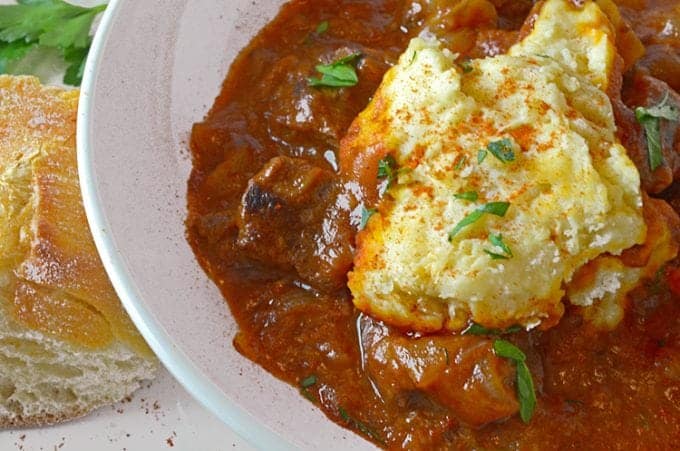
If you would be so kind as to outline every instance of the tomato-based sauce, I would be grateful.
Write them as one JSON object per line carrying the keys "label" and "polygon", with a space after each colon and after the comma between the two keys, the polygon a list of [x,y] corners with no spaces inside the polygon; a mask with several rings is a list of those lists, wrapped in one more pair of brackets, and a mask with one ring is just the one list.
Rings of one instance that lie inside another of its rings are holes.
{"label": "tomato-based sauce", "polygon": [[[526,425],[517,414],[514,364],[493,354],[491,337],[450,334],[424,336],[391,328],[355,310],[345,279],[352,266],[355,236],[359,223],[357,193],[375,191],[377,159],[369,155],[353,163],[360,174],[349,185],[341,174],[340,142],[357,114],[365,108],[385,74],[413,38],[426,28],[454,52],[473,59],[502,53],[517,40],[534,3],[528,0],[365,0],[294,0],[284,5],[276,18],[252,40],[233,64],[221,92],[206,119],[194,126],[191,142],[193,166],[188,192],[188,238],[201,264],[222,291],[241,330],[233,341],[238,350],[273,374],[294,385],[334,421],[387,448],[430,449],[672,449],[680,437],[680,263],[677,258],[632,292],[624,320],[614,331],[598,331],[584,319],[577,308],[569,307],[558,325],[546,331],[516,332],[503,337],[525,351],[539,400],[532,420]],[[664,122],[661,131],[666,164],[652,173],[647,166],[646,139],[631,109],[656,103],[665,91],[676,99],[680,72],[680,2],[667,0],[618,0],[621,14],[646,48],[644,56],[635,59],[635,48],[619,48],[627,66],[622,88],[611,94],[621,140],[641,172],[643,189],[680,212],[680,135],[673,124]],[[360,51],[357,86],[327,89],[311,86],[308,79],[319,75],[314,67]]]}

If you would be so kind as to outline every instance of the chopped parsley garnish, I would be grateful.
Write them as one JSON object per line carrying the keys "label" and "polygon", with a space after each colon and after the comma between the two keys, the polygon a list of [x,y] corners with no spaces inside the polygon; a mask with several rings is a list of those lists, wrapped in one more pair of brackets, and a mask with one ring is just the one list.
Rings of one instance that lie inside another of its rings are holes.
{"label": "chopped parsley garnish", "polygon": [[503,251],[503,254],[498,253],[485,249],[484,248],[484,252],[488,254],[493,259],[508,259],[513,257],[512,251],[503,240],[501,233],[497,235],[491,234],[489,237],[489,241],[495,246],[499,248]]}
{"label": "chopped parsley garnish", "polygon": [[469,59],[465,59],[458,62],[458,64],[461,68],[464,74],[465,73],[470,73],[473,69],[471,62]]}
{"label": "chopped parsley garnish", "polygon": [[395,159],[392,155],[387,155],[379,161],[378,166],[378,171],[377,176],[381,179],[385,179],[387,182],[383,189],[386,190],[390,188],[397,178],[399,171],[397,167],[397,163]]}
{"label": "chopped parsley garnish", "polygon": [[477,210],[479,210],[485,213],[489,213],[497,216],[504,217],[510,205],[510,202],[492,202],[482,206]]}
{"label": "chopped parsley garnish", "polygon": [[506,329],[490,329],[476,323],[472,323],[468,328],[463,331],[463,335],[476,335],[497,336],[515,333],[521,331],[522,327],[518,325],[511,326]]}
{"label": "chopped parsley garnish", "polygon": [[359,226],[359,230],[363,230],[366,226],[369,220],[377,211],[376,209],[367,209],[363,206],[362,205],[361,218]]}
{"label": "chopped parsley garnish", "polygon": [[480,149],[478,152],[477,156],[477,160],[480,165],[486,158],[488,154],[488,151],[485,149]]}
{"label": "chopped parsley garnish", "polygon": [[507,256],[502,254],[496,253],[487,249],[484,249],[484,252],[491,257],[492,260],[506,260],[511,258]]}
{"label": "chopped parsley garnish", "polygon": [[478,193],[475,191],[466,191],[468,192],[458,193],[453,196],[457,199],[464,200],[474,202],[478,200]]}
{"label": "chopped parsley garnish", "polygon": [[500,248],[507,254],[510,256],[513,256],[511,249],[503,242],[503,239],[501,234],[495,235],[491,234],[489,238],[490,242],[496,246]]}
{"label": "chopped parsley garnish", "polygon": [[360,431],[365,435],[381,444],[385,444],[384,440],[371,428],[367,425],[359,420],[349,415],[346,410],[342,407],[338,407],[338,412],[340,416],[347,424],[347,425]]}
{"label": "chopped parsley garnish", "polygon": [[[510,162],[515,160],[515,155],[513,149],[512,141],[506,137],[502,139],[497,141],[490,142],[487,146],[487,150],[498,159],[504,163]],[[479,154],[478,157],[479,160]]]}
{"label": "chopped parsley garnish", "polygon": [[463,155],[458,160],[455,166],[455,170],[459,170],[464,166],[467,161],[467,156]]}
{"label": "chopped parsley garnish", "polygon": [[476,222],[486,214],[490,214],[501,217],[504,217],[510,205],[510,202],[492,202],[481,206],[463,218],[449,233],[449,241],[451,241],[463,228]]}
{"label": "chopped parsley garnish", "polygon": [[357,52],[340,59],[329,64],[316,66],[316,71],[322,74],[321,78],[315,77],[308,78],[308,82],[310,86],[319,87],[348,87],[355,86],[358,82],[358,77],[353,63],[361,56],[361,52]]}
{"label": "chopped parsley garnish", "polygon": [[309,390],[309,388],[315,385],[318,381],[317,376],[312,374],[304,379],[300,383],[300,391],[302,395],[312,402],[316,402],[316,400],[312,394]]}
{"label": "chopped parsley garnish", "polygon": [[379,161],[378,168],[378,178],[390,178],[394,176],[397,165],[395,158],[391,155],[387,155]]}
{"label": "chopped parsley garnish", "polygon": [[417,56],[417,51],[413,51],[413,52],[410,59],[409,64],[410,66],[414,62]]}
{"label": "chopped parsley garnish", "polygon": [[318,34],[322,34],[326,32],[329,28],[329,22],[326,20],[319,23],[316,29],[316,33]]}
{"label": "chopped parsley garnish", "polygon": [[90,33],[93,21],[97,15],[105,9],[107,5],[100,5],[90,8],[80,7],[58,0],[18,0],[17,4],[0,6],[0,73],[5,73],[11,70],[14,63],[22,59],[31,51],[37,48],[58,50],[68,66],[62,81],[66,84],[79,86],[82,80],[85,63],[92,40]]}
{"label": "chopped parsley garnish", "polygon": [[517,386],[518,397],[520,405],[520,417],[526,424],[530,421],[535,409],[536,403],[536,397],[532,377],[526,362],[526,355],[517,347],[508,341],[500,339],[495,339],[493,346],[494,352],[501,357],[513,360],[516,364],[517,380],[516,382]]}
{"label": "chopped parsley garnish", "polygon": [[644,128],[647,140],[648,152],[648,158],[650,169],[653,171],[662,165],[664,160],[661,143],[660,124],[660,119],[665,119],[671,121],[678,121],[680,118],[677,108],[668,103],[669,94],[667,92],[663,100],[657,105],[647,108],[638,106],[635,110],[636,119]]}
{"label": "chopped parsley garnish", "polygon": [[302,388],[308,388],[316,384],[317,382],[317,376],[315,375],[311,375],[302,380],[300,384]]}

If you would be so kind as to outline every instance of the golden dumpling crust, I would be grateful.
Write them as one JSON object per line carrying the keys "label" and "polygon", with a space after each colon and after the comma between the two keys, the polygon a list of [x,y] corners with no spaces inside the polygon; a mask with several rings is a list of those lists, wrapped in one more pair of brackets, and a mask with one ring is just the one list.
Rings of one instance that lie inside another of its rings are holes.
{"label": "golden dumpling crust", "polygon": [[[358,150],[365,142],[380,142],[394,157],[402,172],[359,237],[354,269],[348,277],[356,307],[391,324],[421,331],[460,330],[471,321],[490,327],[554,325],[562,315],[565,287],[579,268],[602,254],[616,255],[646,239],[639,174],[617,137],[611,104],[605,92],[615,66],[616,55],[614,29],[604,12],[593,2],[578,10],[566,0],[550,0],[543,5],[531,32],[506,55],[472,61],[464,70],[437,41],[416,37],[382,84],[375,99],[357,119],[353,127],[359,132],[342,144]],[[505,215],[485,214],[451,234],[461,221],[488,203],[508,203]],[[495,157],[490,148],[501,146],[512,158]],[[511,256],[491,241],[499,237],[511,251]],[[474,191],[474,200],[455,196]]]}

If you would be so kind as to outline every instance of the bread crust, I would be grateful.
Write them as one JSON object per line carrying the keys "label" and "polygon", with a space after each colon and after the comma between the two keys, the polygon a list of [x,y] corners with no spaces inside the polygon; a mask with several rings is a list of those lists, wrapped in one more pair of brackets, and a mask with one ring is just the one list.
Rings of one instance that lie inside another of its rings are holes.
{"label": "bread crust", "polygon": [[43,414],[28,416],[4,417],[0,417],[0,429],[29,428],[33,427],[34,428],[49,426],[74,420],[83,417],[100,406],[92,408],[72,409],[61,412],[59,415]]}
{"label": "bread crust", "polygon": [[[78,91],[42,86],[37,78],[0,75],[0,166],[0,319],[10,325],[9,332],[0,320],[0,338],[13,338],[12,331],[36,331],[43,340],[55,340],[62,343],[56,361],[67,356],[108,356],[122,345],[126,354],[116,354],[107,364],[134,357],[136,367],[120,374],[127,379],[124,391],[134,391],[143,377],[153,374],[157,365],[155,358],[123,308],[106,274],[91,236],[84,210],[78,180],[75,141]],[[80,417],[95,409],[118,400],[121,390],[111,392],[113,381],[111,377],[102,383],[99,400],[77,398],[66,402],[40,402],[51,399],[46,391],[37,391],[46,398],[33,403],[22,397],[21,408],[8,408],[9,402],[0,395],[0,405],[7,413],[0,409],[0,428],[37,427],[59,423]],[[0,368],[0,385],[15,385],[21,372],[15,368]],[[84,368],[78,368],[84,374],[99,381],[98,375]],[[30,404],[36,414],[23,414],[24,406]],[[21,358],[32,359],[30,354],[21,354]],[[0,347],[0,366],[4,356]],[[35,388],[27,383],[22,388]]]}

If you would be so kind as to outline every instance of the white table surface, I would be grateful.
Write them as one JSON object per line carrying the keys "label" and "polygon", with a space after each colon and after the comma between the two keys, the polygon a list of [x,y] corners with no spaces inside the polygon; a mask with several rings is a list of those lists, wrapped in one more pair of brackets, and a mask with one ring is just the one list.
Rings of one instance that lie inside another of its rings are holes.
{"label": "white table surface", "polygon": [[224,424],[195,401],[172,377],[165,369],[161,368],[156,380],[134,393],[131,400],[102,408],[81,419],[51,427],[0,431],[0,450],[5,451],[58,451],[92,451],[181,450],[200,451],[249,450],[254,449]]}
{"label": "white table surface", "polygon": [[[14,430],[0,430],[0,451],[127,451],[148,450],[197,451],[250,450],[254,448],[213,415],[197,403],[162,366],[156,379],[136,392],[130,401],[102,408],[82,419],[51,427]],[[59,84],[63,67],[58,59],[53,56],[40,54],[31,56],[20,64],[29,66],[31,72],[41,77],[43,83]],[[99,4],[101,0],[70,1],[86,5]],[[12,4],[14,0],[0,0],[0,4]]]}

